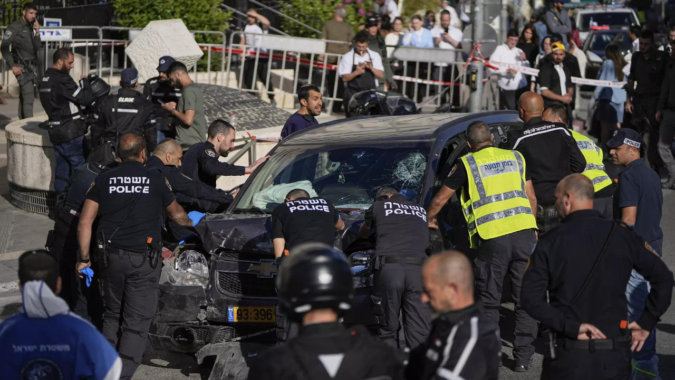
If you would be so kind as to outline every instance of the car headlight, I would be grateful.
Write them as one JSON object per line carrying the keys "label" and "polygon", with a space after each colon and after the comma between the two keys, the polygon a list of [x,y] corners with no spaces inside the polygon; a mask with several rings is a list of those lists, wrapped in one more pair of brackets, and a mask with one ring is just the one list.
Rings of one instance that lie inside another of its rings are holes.
{"label": "car headlight", "polygon": [[169,282],[174,285],[181,286],[190,286],[199,285],[206,289],[209,282],[209,273],[208,262],[203,254],[194,250],[186,250],[178,254],[173,263],[170,263],[168,273]]}
{"label": "car headlight", "polygon": [[369,250],[367,251],[361,251],[351,254],[348,259],[348,262],[350,266],[353,278],[354,289],[372,287],[373,285],[373,275],[371,267],[371,262],[375,255],[375,250]]}

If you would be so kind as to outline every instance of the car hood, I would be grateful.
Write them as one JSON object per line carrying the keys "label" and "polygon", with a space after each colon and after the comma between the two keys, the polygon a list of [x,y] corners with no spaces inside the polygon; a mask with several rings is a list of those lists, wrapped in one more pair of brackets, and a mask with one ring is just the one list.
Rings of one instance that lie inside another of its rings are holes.
{"label": "car hood", "polygon": [[[212,214],[206,216],[195,228],[200,236],[204,250],[210,254],[215,254],[222,250],[233,251],[251,254],[260,254],[273,256],[273,248],[271,234],[271,219],[270,215],[246,214]],[[363,220],[363,213],[340,214],[345,224],[345,230],[336,235],[336,245],[346,253],[359,249],[368,249],[372,246],[371,242],[358,238],[358,230]]]}

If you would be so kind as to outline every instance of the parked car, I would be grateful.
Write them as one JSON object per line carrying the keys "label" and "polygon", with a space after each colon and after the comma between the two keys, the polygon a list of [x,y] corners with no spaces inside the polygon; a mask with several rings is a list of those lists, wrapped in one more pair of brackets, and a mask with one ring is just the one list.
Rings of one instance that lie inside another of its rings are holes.
{"label": "parked car", "polygon": [[589,79],[593,79],[597,78],[598,73],[603,63],[606,47],[610,44],[614,44],[618,46],[624,55],[631,55],[632,43],[627,30],[614,30],[593,30],[585,41],[582,48],[588,59],[586,67],[585,77]]}
{"label": "parked car", "polygon": [[[180,245],[165,263],[158,312],[152,326],[149,339],[155,348],[191,353],[211,347],[237,346],[252,341],[265,345],[275,343],[274,307],[277,302],[275,287],[276,266],[270,234],[270,214],[292,188],[303,188],[334,203],[347,228],[336,236],[336,246],[350,258],[356,289],[356,301],[351,313],[345,317],[345,324],[364,324],[373,327],[375,321],[370,310],[370,295],[373,279],[369,263],[373,255],[374,241],[358,238],[358,229],[379,188],[383,186],[393,187],[417,204],[426,207],[460,157],[468,152],[465,130],[472,121],[481,120],[489,124],[498,147],[512,147],[524,124],[512,110],[469,114],[438,114],[352,118],[324,124],[296,133],[285,139],[271,151],[271,158],[251,175],[225,214],[209,214],[196,227],[201,243]],[[439,216],[441,230],[431,234],[431,243],[436,251],[454,246],[469,252],[466,225],[458,203],[450,203]]]}
{"label": "parked car", "polygon": [[628,30],[632,25],[640,25],[639,21],[633,9],[629,8],[614,7],[608,6],[597,6],[577,9],[574,13],[574,17],[582,41],[585,41],[594,27]]}

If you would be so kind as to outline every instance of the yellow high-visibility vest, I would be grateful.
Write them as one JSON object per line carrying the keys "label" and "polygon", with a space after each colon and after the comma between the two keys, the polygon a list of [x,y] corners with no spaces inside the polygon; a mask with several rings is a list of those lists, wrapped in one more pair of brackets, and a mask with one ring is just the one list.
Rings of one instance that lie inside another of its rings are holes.
{"label": "yellow high-visibility vest", "polygon": [[584,135],[570,129],[572,135],[583,155],[586,161],[586,167],[582,174],[591,180],[594,186],[594,192],[597,192],[612,184],[612,181],[605,171],[605,167],[603,161],[603,155],[602,151],[591,139]]}
{"label": "yellow high-visibility vest", "polygon": [[461,158],[468,176],[468,186],[463,186],[460,198],[464,215],[468,226],[471,248],[476,248],[479,236],[483,239],[491,239],[527,229],[537,229],[536,220],[525,190],[525,161],[519,152],[489,147],[466,155]]}

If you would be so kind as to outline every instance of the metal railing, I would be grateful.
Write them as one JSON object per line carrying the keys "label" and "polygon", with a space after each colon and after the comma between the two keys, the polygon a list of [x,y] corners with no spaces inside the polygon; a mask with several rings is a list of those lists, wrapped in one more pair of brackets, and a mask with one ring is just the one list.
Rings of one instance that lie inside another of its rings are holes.
{"label": "metal railing", "polygon": [[233,147],[232,151],[235,152],[227,161],[230,164],[234,165],[244,154],[248,154],[248,159],[249,165],[253,164],[257,159],[256,152],[256,139],[252,137],[245,137],[236,139],[244,143]]}

